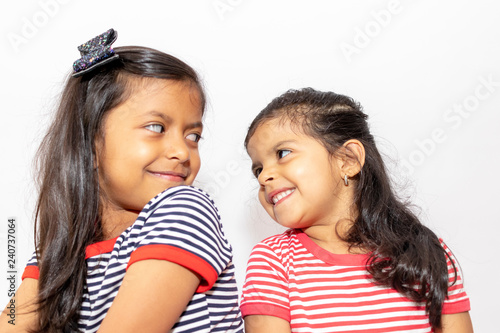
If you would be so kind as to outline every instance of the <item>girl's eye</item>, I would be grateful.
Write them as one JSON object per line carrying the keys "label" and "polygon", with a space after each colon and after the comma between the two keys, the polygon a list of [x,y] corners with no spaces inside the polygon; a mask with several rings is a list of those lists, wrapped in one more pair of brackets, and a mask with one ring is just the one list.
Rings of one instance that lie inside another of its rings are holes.
{"label": "girl's eye", "polygon": [[164,129],[163,125],[159,124],[149,124],[151,125],[147,125],[146,128],[147,129],[154,132],[160,133],[164,133]]}
{"label": "girl's eye", "polygon": [[261,172],[262,172],[262,168],[258,167],[260,168],[255,168],[253,171],[253,173],[256,179],[257,178],[258,178]]}
{"label": "girl's eye", "polygon": [[190,134],[186,137],[187,139],[192,141],[196,143],[200,141],[201,137],[202,136],[196,133],[192,133]]}
{"label": "girl's eye", "polygon": [[290,153],[291,153],[291,151],[286,149],[282,149],[277,151],[278,159],[284,158],[286,156]]}

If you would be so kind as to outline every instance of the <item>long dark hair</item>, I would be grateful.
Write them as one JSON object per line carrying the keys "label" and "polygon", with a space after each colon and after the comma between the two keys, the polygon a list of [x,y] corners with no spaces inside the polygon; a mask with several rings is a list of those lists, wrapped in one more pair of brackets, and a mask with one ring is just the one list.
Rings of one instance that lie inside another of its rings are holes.
{"label": "long dark hair", "polygon": [[95,148],[96,138],[101,135],[102,127],[107,111],[119,105],[129,97],[133,86],[129,81],[134,78],[154,78],[189,82],[199,92],[203,113],[205,106],[205,94],[201,83],[195,71],[189,66],[175,57],[153,49],[141,47],[118,47],[114,49],[120,58],[78,78],[68,78],[54,119],[37,153],[37,174],[39,193],[36,209],[35,242],[39,269],[37,315],[38,319],[37,332],[70,332],[78,331],[79,312],[86,285],[86,274],[85,251],[87,246],[102,239],[101,211],[98,175],[95,166],[96,153]]}
{"label": "long dark hair", "polygon": [[392,287],[415,302],[425,302],[431,325],[440,328],[442,307],[448,288],[447,254],[434,233],[420,222],[409,206],[398,198],[392,188],[384,162],[377,148],[367,122],[367,116],[362,110],[361,105],[349,97],[331,92],[322,92],[309,88],[299,90],[291,90],[276,98],[259,113],[250,126],[245,141],[245,146],[260,125],[268,120],[277,119],[287,120],[323,144],[332,157],[347,140],[356,139],[362,143],[365,149],[365,162],[359,174],[353,178],[355,204],[358,211],[358,216],[343,239],[352,246],[364,248],[371,252],[367,267],[375,282],[381,285]]}

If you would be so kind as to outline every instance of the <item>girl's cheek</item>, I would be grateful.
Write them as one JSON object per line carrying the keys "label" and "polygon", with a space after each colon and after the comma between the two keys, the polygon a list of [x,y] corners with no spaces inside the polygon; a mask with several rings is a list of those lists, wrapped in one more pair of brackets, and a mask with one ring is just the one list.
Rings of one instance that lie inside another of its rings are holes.
{"label": "girl's cheek", "polygon": [[259,192],[258,196],[260,204],[265,208],[269,205],[266,200],[265,197],[265,191],[261,189],[260,191],[259,189]]}
{"label": "girl's cheek", "polygon": [[298,179],[305,177],[310,173],[310,169],[306,168],[305,166],[299,165],[292,165],[290,164],[291,167],[288,169],[292,169]]}

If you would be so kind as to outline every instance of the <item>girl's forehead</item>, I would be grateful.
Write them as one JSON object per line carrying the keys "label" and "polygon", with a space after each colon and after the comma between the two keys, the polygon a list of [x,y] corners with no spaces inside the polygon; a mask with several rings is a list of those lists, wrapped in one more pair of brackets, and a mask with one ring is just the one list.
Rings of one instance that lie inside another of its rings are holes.
{"label": "girl's forehead", "polygon": [[197,106],[200,110],[202,116],[204,112],[203,99],[202,94],[196,84],[188,80],[181,80],[165,79],[145,77],[132,77],[127,79],[127,86],[123,103],[133,103],[138,101],[142,104],[144,99],[148,99],[155,96],[178,96],[179,94],[183,94],[187,96],[190,103]]}
{"label": "girl's forehead", "polygon": [[286,134],[301,135],[305,134],[302,124],[297,121],[293,121],[287,117],[283,116],[269,119],[263,121],[257,126],[253,136],[258,135],[265,135],[264,133],[268,131],[275,133]]}
{"label": "girl's forehead", "polygon": [[259,124],[250,138],[248,142],[247,149],[250,154],[250,151],[257,152],[267,150],[271,147],[275,146],[277,143],[285,140],[289,141],[291,140],[296,141],[309,136],[304,133],[301,126],[294,123],[287,119],[275,118],[266,120]]}
{"label": "girl's forehead", "polygon": [[128,90],[131,95],[139,93],[148,92],[153,92],[156,90],[162,90],[169,87],[182,85],[189,86],[189,82],[185,81],[176,80],[168,79],[164,79],[148,77],[131,76],[126,78],[126,85]]}

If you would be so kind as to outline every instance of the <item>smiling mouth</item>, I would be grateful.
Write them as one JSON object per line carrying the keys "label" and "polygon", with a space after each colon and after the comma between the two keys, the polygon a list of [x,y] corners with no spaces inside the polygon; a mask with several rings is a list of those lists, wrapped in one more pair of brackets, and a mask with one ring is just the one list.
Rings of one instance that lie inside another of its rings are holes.
{"label": "smiling mouth", "polygon": [[281,192],[276,195],[273,196],[272,199],[271,198],[273,204],[275,205],[283,199],[288,196],[296,190],[294,189],[290,189]]}
{"label": "smiling mouth", "polygon": [[187,176],[184,174],[172,172],[160,172],[150,171],[149,173],[156,177],[175,182],[183,182],[186,180]]}

